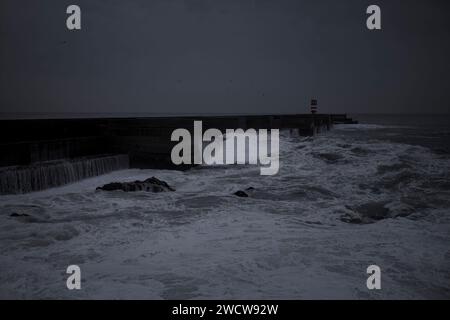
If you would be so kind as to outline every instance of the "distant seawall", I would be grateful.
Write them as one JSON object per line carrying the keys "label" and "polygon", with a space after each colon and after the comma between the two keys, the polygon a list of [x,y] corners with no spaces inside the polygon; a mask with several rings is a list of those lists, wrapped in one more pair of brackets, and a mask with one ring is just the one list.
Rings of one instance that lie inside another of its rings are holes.
{"label": "distant seawall", "polygon": [[35,182],[35,187],[5,187],[5,167],[9,167],[9,184],[11,185],[11,169],[32,174],[40,167],[50,168],[52,161],[65,161],[66,166],[84,161],[93,161],[106,155],[127,155],[127,161],[122,158],[117,167],[112,166],[110,171],[126,167],[145,168],[187,169],[187,167],[176,167],[171,163],[170,154],[175,142],[171,142],[171,133],[178,128],[192,129],[194,120],[202,121],[204,130],[215,127],[220,130],[241,128],[245,130],[249,128],[260,129],[296,129],[300,135],[313,135],[319,132],[328,130],[336,123],[354,123],[353,119],[348,119],[346,115],[316,114],[292,114],[285,115],[194,116],[170,117],[123,118],[45,119],[0,120],[0,178],[3,185],[0,193],[28,192],[75,181],[83,178],[108,172],[101,170],[69,176],[71,171],[59,170],[61,164],[53,163],[57,175],[66,175],[58,178],[60,182],[41,185]]}

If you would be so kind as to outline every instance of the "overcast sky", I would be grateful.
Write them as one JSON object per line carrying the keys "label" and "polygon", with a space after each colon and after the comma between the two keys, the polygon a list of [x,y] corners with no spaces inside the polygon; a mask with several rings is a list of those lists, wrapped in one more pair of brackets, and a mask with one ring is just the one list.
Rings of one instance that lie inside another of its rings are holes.
{"label": "overcast sky", "polygon": [[[57,112],[234,113],[307,113],[309,100],[312,96],[319,100],[319,111],[357,113],[376,112],[449,112],[450,98],[450,0],[377,0],[372,1],[350,0],[185,0],[69,0],[1,0],[0,5],[0,72],[1,112]],[[69,31],[66,27],[66,7],[71,4],[80,5],[82,12],[82,31]],[[366,27],[366,8],[371,4],[380,5],[382,12],[382,31],[369,31]]]}

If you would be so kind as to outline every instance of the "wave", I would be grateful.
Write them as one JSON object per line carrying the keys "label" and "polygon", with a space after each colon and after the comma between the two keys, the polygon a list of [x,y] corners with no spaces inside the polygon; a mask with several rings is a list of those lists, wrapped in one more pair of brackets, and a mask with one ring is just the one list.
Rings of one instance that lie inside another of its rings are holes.
{"label": "wave", "polygon": [[[336,131],[310,138],[302,138],[283,131],[280,136],[280,172],[274,176],[260,176],[258,166],[238,166],[198,167],[184,172],[164,170],[122,170],[52,189],[27,194],[1,196],[0,215],[0,297],[69,297],[68,290],[61,288],[61,272],[49,273],[48,270],[63,270],[69,264],[78,263],[89,271],[89,289],[80,294],[86,298],[118,298],[121,292],[133,292],[134,297],[173,298],[312,298],[317,297],[364,298],[366,293],[356,290],[365,283],[361,278],[367,266],[375,262],[385,268],[390,268],[389,290],[381,291],[380,298],[401,298],[448,297],[450,287],[448,283],[450,256],[441,254],[447,251],[450,238],[450,159],[436,155],[427,147],[391,141],[381,126],[339,126]],[[95,192],[96,187],[114,181],[144,180],[152,176],[167,181],[177,192],[152,194],[145,192]],[[33,278],[25,291],[21,281],[24,272]],[[248,190],[248,197],[242,198],[233,195],[237,190]],[[432,273],[420,272],[432,268]]]}

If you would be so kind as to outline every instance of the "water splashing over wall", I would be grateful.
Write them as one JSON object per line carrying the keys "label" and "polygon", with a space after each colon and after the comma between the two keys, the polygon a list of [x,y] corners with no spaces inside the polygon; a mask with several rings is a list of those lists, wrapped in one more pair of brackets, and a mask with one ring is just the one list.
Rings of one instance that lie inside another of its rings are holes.
{"label": "water splashing over wall", "polygon": [[23,193],[41,190],[52,187],[60,186],[86,178],[101,175],[116,170],[129,168],[129,160],[128,155],[111,155],[105,156],[67,160],[62,160],[38,163],[28,166],[17,166],[0,168],[0,194]]}

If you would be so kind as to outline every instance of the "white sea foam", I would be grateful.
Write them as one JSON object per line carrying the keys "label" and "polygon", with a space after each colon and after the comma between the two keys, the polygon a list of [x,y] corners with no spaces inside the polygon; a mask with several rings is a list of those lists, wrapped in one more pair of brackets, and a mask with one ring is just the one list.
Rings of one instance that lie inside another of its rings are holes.
{"label": "white sea foam", "polygon": [[[0,298],[342,298],[448,298],[450,294],[450,251],[450,205],[449,159],[435,155],[427,148],[372,138],[355,140],[346,128],[337,127],[336,131],[312,139],[292,136],[285,132],[280,137],[280,173],[272,177],[261,177],[257,166],[198,167],[185,172],[162,170],[122,170],[61,187],[33,193],[0,197]],[[160,193],[137,192],[133,193],[95,191],[96,187],[109,182],[141,180],[155,176],[176,188],[176,192]],[[66,268],[70,263],[81,266],[83,282],[81,291],[70,291],[65,288]],[[382,290],[374,292],[366,289],[366,267],[372,264],[380,265],[382,272]],[[233,192],[253,187],[248,198],[235,197]],[[356,129],[362,134],[370,128],[360,126]],[[10,217],[14,213],[27,214],[19,217]]]}

